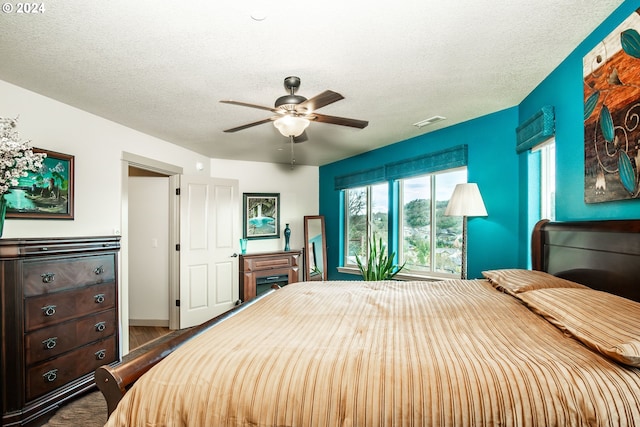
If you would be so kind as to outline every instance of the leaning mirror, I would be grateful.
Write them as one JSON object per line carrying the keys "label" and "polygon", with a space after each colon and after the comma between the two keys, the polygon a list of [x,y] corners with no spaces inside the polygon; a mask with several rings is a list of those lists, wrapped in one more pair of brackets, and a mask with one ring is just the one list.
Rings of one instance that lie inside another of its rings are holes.
{"label": "leaning mirror", "polygon": [[326,280],[326,244],[324,216],[304,216],[305,257],[306,281],[317,281]]}

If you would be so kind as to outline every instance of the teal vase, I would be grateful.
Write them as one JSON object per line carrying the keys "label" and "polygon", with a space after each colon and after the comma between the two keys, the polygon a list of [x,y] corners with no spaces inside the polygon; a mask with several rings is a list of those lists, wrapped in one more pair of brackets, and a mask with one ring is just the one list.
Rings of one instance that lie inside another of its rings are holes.
{"label": "teal vase", "polygon": [[289,224],[286,224],[286,226],[284,230],[285,241],[285,245],[284,249],[285,251],[289,251],[290,250],[290,246],[289,244],[291,232],[290,227],[289,229]]}

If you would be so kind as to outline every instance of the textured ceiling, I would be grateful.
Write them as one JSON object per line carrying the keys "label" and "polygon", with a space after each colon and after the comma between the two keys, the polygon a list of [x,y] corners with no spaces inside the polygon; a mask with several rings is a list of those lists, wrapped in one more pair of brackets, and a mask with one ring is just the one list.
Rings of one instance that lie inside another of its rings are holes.
{"label": "textured ceiling", "polygon": [[[272,116],[268,111],[218,103],[230,99],[271,107],[276,98],[286,94],[282,81],[289,75],[299,76],[302,81],[298,94],[309,98],[329,88],[346,98],[321,109],[320,113],[370,121],[364,130],[313,122],[307,131],[309,140],[294,146],[296,164],[321,165],[516,105],[619,5],[623,0],[457,0],[447,1],[415,0],[375,2],[360,0],[291,1],[261,0],[212,1],[124,0],[92,1],[81,0],[45,1],[43,14],[0,13],[0,79],[214,158],[290,163],[289,142],[269,123],[234,133],[222,133],[226,129]],[[445,121],[420,129],[411,124],[436,115],[447,117]],[[267,16],[262,22],[252,19],[250,13],[259,10]],[[10,111],[0,115],[29,114]]]}

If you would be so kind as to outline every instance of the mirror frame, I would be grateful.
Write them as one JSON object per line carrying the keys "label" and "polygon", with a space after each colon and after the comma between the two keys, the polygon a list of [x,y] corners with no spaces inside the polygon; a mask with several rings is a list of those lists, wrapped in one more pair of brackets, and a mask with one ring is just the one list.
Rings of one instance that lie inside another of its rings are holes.
{"label": "mirror frame", "polygon": [[[304,216],[304,237],[305,241],[304,248],[305,280],[310,281],[323,281],[327,279],[327,267],[326,244],[325,223],[324,216],[320,215],[314,216]],[[309,236],[310,228],[309,223],[313,220],[320,220],[320,228],[321,244],[320,253],[322,258],[321,275],[312,275],[312,265],[316,265],[315,261],[311,264],[312,255],[315,260],[317,258],[318,250],[317,246],[314,242],[310,242],[310,237],[315,237],[317,235]],[[313,252],[315,248],[316,252]]]}

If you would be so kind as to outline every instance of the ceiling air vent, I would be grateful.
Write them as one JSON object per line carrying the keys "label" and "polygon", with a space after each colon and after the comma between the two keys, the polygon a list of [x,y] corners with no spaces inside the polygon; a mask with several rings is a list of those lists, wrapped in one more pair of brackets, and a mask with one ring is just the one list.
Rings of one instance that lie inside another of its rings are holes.
{"label": "ceiling air vent", "polygon": [[439,116],[434,116],[432,117],[415,123],[412,125],[421,128],[427,126],[446,119],[445,117]]}

